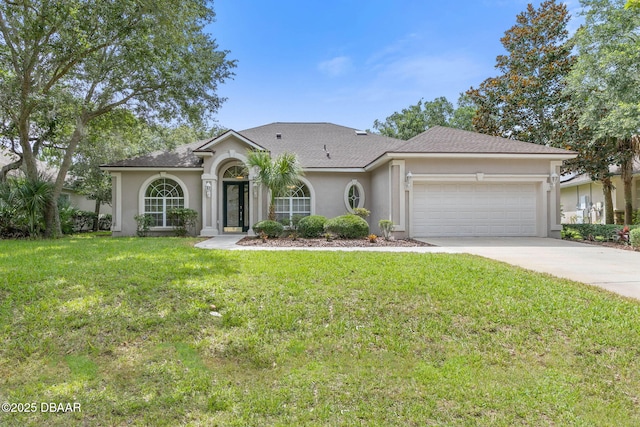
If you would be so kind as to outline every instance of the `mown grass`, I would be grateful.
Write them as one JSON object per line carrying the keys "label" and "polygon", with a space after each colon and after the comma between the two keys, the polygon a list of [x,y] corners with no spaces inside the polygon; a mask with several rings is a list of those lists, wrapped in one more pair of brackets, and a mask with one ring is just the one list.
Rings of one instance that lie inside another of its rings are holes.
{"label": "mown grass", "polygon": [[[640,425],[640,304],[592,288],[483,259],[464,255],[318,252],[230,252],[193,249],[193,240],[172,238],[120,239],[78,237],[54,241],[0,241],[0,402],[81,402],[82,413],[0,414],[0,426],[139,425],[567,425]],[[223,317],[209,315],[213,303]]]}

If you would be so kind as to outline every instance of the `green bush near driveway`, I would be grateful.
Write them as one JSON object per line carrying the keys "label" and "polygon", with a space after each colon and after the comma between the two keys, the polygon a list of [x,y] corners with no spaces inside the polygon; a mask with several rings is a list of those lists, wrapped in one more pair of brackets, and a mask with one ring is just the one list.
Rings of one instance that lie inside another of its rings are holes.
{"label": "green bush near driveway", "polygon": [[369,225],[364,219],[356,215],[348,214],[327,220],[324,226],[326,232],[334,234],[340,238],[350,239],[363,238],[368,236],[369,232]]}
{"label": "green bush near driveway", "polygon": [[[619,241],[619,232],[623,230],[624,226],[615,224],[563,224],[562,236],[563,238],[579,240]],[[640,227],[638,225],[628,226],[631,231]]]}

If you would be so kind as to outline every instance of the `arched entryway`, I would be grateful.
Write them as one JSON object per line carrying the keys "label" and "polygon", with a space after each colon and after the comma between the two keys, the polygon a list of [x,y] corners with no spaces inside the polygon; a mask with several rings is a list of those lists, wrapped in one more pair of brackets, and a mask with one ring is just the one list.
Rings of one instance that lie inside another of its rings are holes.
{"label": "arched entryway", "polygon": [[249,172],[245,165],[240,163],[234,163],[227,166],[222,175],[223,232],[227,233],[240,232],[247,232],[250,225],[250,191]]}

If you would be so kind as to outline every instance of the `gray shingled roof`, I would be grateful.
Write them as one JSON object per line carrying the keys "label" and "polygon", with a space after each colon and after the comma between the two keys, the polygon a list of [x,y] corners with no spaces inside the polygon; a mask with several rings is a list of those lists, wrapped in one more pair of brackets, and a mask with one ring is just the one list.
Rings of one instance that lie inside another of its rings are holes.
{"label": "gray shingled roof", "polygon": [[[328,123],[274,123],[241,131],[240,134],[266,148],[273,155],[277,155],[287,151],[295,153],[301,165],[306,168],[310,167],[329,168],[351,168],[356,167],[363,168],[374,159],[388,151],[401,145],[404,141],[369,133],[362,135],[356,134],[356,129]],[[281,134],[281,139],[277,139],[277,134]]]}
{"label": "gray shingled roof", "polygon": [[176,147],[173,151],[156,151],[146,155],[123,160],[102,166],[105,167],[152,167],[175,168],[197,168],[201,167],[202,159],[193,154],[193,151],[212,140],[208,139]]}
{"label": "gray shingled roof", "polygon": [[[434,127],[408,141],[404,141],[370,133],[358,135],[356,129],[328,123],[295,123],[278,122],[244,130],[237,133],[268,150],[275,156],[287,151],[295,153],[303,168],[363,168],[386,153],[465,153],[488,154],[573,154],[565,150],[444,127]],[[200,167],[202,161],[193,153],[216,139],[211,139],[181,146],[172,151],[159,151],[148,155],[121,161],[105,166],[116,167]]]}
{"label": "gray shingled roof", "polygon": [[400,153],[466,153],[489,154],[572,154],[572,152],[562,149],[482,134],[458,129],[436,126],[409,140],[399,149],[394,151]]}

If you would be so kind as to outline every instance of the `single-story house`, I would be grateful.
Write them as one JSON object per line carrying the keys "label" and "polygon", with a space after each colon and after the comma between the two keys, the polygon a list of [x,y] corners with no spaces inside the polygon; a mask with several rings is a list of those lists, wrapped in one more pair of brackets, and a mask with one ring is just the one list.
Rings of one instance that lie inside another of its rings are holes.
{"label": "single-story house", "polygon": [[563,161],[575,157],[575,152],[444,127],[434,127],[408,141],[399,140],[329,123],[273,123],[241,131],[230,130],[214,138],[181,146],[172,151],[158,152],[105,165],[103,169],[111,173],[113,186],[113,236],[130,236],[136,233],[135,215],[147,213],[154,217],[152,234],[161,234],[172,230],[166,214],[171,207],[189,207],[199,213],[198,231],[201,236],[213,236],[225,233],[250,233],[252,224],[267,217],[269,196],[266,189],[254,179],[256,173],[245,166],[248,150],[267,150],[273,157],[287,151],[295,153],[304,171],[300,183],[285,196],[276,199],[276,213],[279,218],[313,214],[335,217],[362,206],[372,212],[368,219],[372,232],[378,232],[378,220],[385,219],[393,220],[395,237],[462,236],[523,236],[560,237],[560,191],[557,183]]}
{"label": "single-story house", "polygon": [[[560,187],[561,191],[562,223],[604,223],[606,217],[603,187],[601,181],[592,181],[587,174],[567,174],[561,178]],[[613,208],[618,222],[623,221],[623,215],[625,202],[624,195],[624,184],[621,178],[620,167],[611,165],[612,181],[614,188],[612,192]],[[632,203],[634,210],[640,209],[640,160],[636,159],[633,166],[633,174],[632,189],[633,199]]]}

